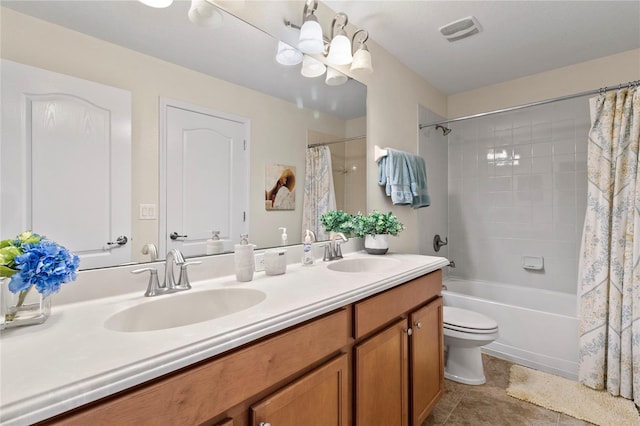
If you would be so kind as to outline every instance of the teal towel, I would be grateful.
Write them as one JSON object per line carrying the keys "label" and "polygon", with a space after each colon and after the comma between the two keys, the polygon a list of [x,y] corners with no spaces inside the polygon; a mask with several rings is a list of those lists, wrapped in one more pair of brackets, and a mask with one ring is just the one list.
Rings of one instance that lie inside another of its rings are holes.
{"label": "teal towel", "polygon": [[387,156],[380,158],[378,165],[378,181],[379,185],[384,186],[386,195],[390,196],[394,205],[410,205],[414,208],[426,207],[430,205],[430,198],[427,189],[426,167],[423,157],[387,148]]}
{"label": "teal towel", "polygon": [[379,165],[379,184],[384,185],[386,194],[390,196],[393,204],[398,205],[411,204],[413,199],[413,194],[411,190],[411,178],[409,174],[409,167],[405,153],[395,150],[387,148],[387,156],[381,159]]}
{"label": "teal towel", "polygon": [[411,206],[415,209],[430,206],[431,202],[427,187],[426,163],[422,157],[415,155],[410,155],[409,159],[410,165],[409,167],[411,179],[411,188],[413,196]]}

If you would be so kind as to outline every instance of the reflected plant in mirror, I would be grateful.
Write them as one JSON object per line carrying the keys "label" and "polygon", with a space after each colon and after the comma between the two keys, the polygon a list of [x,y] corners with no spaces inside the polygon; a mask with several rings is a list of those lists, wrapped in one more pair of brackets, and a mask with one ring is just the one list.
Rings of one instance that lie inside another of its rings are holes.
{"label": "reflected plant in mirror", "polygon": [[353,229],[352,219],[352,215],[341,210],[335,211],[330,211],[320,216],[320,222],[324,227],[326,232],[330,233],[333,232],[339,232],[343,233],[348,236],[350,235]]}

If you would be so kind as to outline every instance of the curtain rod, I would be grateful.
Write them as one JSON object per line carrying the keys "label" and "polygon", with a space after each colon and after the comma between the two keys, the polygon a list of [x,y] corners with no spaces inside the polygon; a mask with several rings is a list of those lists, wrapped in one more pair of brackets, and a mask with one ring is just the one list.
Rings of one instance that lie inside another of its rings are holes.
{"label": "curtain rod", "polygon": [[322,146],[334,144],[346,142],[363,139],[366,138],[366,135],[362,135],[354,137],[353,137],[337,140],[325,142],[310,144],[307,145],[308,148],[320,146]]}
{"label": "curtain rod", "polygon": [[604,93],[611,90],[618,90],[627,87],[636,86],[640,84],[640,79],[623,84],[619,84],[618,86],[606,87],[583,92],[545,100],[530,103],[521,105],[472,115],[425,124],[419,124],[419,130],[428,127],[456,122],[474,118],[477,118],[500,113],[513,111],[531,107],[543,105],[559,101],[568,100],[580,97],[591,95]]}

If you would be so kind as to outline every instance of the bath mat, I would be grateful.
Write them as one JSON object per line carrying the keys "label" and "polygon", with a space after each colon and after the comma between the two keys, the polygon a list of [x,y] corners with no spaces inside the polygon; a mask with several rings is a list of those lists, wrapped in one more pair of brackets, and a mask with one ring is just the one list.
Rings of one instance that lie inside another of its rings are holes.
{"label": "bath mat", "polygon": [[510,383],[506,393],[511,396],[546,408],[561,413],[602,426],[640,425],[640,417],[632,401],[619,397],[615,397],[604,391],[597,391],[565,378],[534,370],[514,364],[510,371]]}

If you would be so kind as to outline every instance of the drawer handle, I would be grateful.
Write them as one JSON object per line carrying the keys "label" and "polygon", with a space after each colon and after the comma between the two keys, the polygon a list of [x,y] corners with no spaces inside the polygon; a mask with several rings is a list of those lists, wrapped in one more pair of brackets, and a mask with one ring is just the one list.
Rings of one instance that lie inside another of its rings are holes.
{"label": "drawer handle", "polygon": [[414,324],[416,328],[421,329],[422,325],[420,321],[416,321]]}
{"label": "drawer handle", "polygon": [[411,336],[413,333],[412,329],[410,328],[402,330],[408,335]]}
{"label": "drawer handle", "polygon": [[271,426],[271,424],[267,422],[260,422],[258,426]]}

